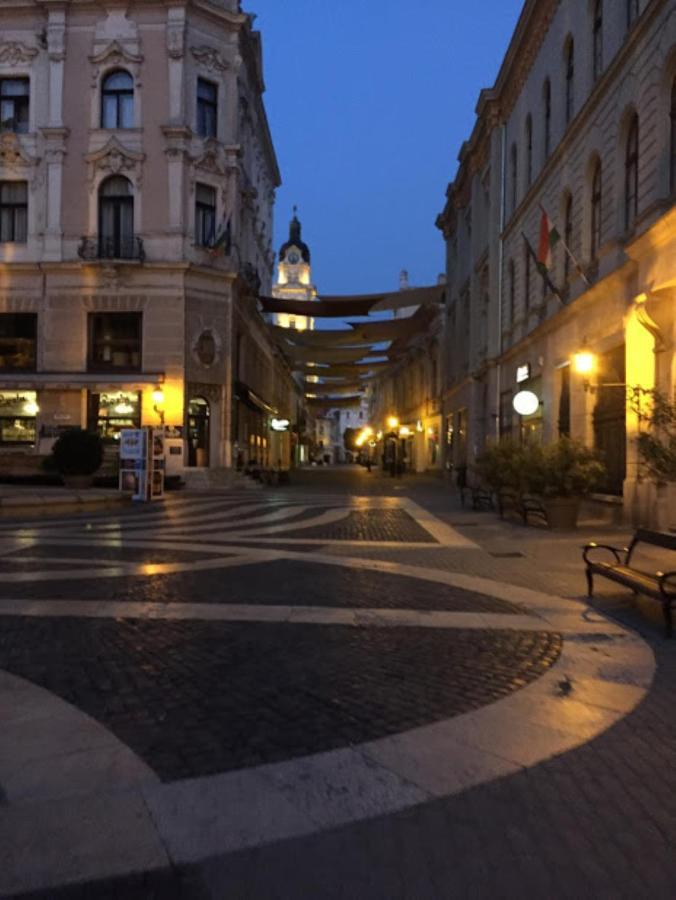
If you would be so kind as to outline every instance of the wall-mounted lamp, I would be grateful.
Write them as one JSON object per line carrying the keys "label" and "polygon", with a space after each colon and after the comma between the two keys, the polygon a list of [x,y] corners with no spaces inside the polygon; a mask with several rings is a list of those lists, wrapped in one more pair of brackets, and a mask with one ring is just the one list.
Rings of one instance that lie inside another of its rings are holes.
{"label": "wall-mounted lamp", "polygon": [[154,411],[160,420],[161,425],[164,426],[165,420],[165,413],[163,408],[164,402],[164,391],[159,387],[153,390],[152,397],[154,405],[153,407]]}
{"label": "wall-mounted lamp", "polygon": [[387,425],[390,430],[396,430],[399,425],[399,420],[397,416],[390,416],[387,420]]}

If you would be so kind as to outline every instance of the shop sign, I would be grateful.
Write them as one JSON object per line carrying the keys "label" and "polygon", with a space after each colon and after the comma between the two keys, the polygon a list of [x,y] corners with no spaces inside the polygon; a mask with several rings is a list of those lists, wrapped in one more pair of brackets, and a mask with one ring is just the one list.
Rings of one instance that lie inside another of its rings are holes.
{"label": "shop sign", "polygon": [[286,419],[282,419],[272,418],[270,425],[271,429],[276,432],[285,432],[289,430],[290,426],[290,420]]}
{"label": "shop sign", "polygon": [[517,367],[516,374],[516,382],[521,383],[529,379],[531,375],[531,367],[529,362],[525,364]]}

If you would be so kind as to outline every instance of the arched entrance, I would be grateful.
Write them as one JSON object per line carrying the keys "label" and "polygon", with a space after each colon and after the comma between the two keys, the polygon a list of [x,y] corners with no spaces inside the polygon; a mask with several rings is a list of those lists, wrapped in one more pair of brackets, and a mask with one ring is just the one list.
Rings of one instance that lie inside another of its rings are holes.
{"label": "arched entrance", "polygon": [[210,427],[210,407],[208,401],[202,397],[194,397],[188,402],[187,436],[188,440],[188,467],[209,467]]}

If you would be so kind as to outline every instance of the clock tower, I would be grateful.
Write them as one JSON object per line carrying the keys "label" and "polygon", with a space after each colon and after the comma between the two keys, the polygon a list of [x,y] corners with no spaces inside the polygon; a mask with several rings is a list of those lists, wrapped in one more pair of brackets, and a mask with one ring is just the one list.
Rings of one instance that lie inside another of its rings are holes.
{"label": "clock tower", "polygon": [[[292,301],[312,301],[316,299],[317,293],[311,279],[310,249],[301,239],[301,224],[297,216],[297,210],[295,206],[289,228],[289,239],[280,247],[277,280],[272,290],[273,298]],[[272,317],[273,323],[279,326],[301,330],[314,329],[314,319],[310,316],[282,313],[275,313]]]}

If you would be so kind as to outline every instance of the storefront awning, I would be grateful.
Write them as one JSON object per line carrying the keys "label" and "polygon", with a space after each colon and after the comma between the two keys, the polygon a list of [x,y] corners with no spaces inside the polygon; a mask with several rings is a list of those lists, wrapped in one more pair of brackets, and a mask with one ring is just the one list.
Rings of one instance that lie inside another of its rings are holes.
{"label": "storefront awning", "polygon": [[430,287],[414,288],[404,291],[397,291],[360,295],[325,295],[314,301],[290,301],[265,297],[259,297],[264,312],[273,313],[285,313],[302,316],[343,318],[355,316],[365,316],[375,311],[394,310],[433,303],[443,303],[445,285],[435,285]]}
{"label": "storefront awning", "polygon": [[235,381],[234,388],[235,397],[251,409],[268,415],[276,415],[278,412],[277,408],[272,406],[265,401],[244,383],[240,381]]}

